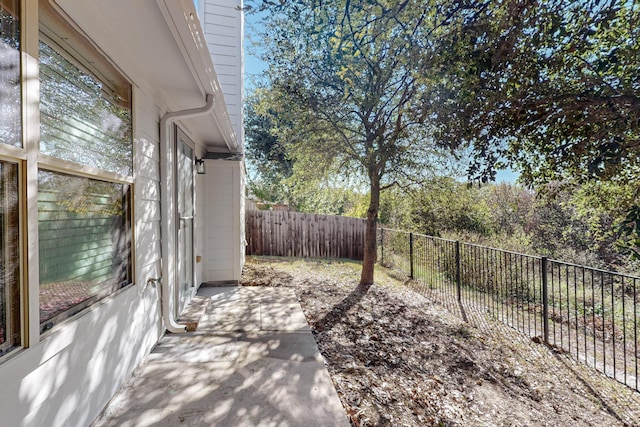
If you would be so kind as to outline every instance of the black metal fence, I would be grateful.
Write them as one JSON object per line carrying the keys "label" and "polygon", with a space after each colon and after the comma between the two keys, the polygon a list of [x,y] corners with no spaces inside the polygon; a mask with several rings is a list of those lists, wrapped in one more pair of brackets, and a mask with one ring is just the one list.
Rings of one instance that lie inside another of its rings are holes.
{"label": "black metal fence", "polygon": [[378,259],[382,265],[399,270],[423,285],[424,289],[436,289],[449,295],[461,305],[471,305],[482,308],[499,320],[537,340],[564,352],[638,391],[639,385],[638,289],[640,278],[609,271],[467,243],[405,232],[379,228]]}

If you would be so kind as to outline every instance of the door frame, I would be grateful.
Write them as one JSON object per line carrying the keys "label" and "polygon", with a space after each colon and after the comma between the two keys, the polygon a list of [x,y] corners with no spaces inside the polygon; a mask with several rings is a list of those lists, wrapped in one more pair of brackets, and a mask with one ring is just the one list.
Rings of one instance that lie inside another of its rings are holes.
{"label": "door frame", "polygon": [[[174,189],[175,205],[174,215],[176,219],[176,225],[174,230],[175,246],[175,282],[175,317],[179,316],[193,298],[197,290],[196,284],[195,241],[195,169],[194,171],[195,144],[191,138],[177,125],[175,125],[175,135],[173,147],[175,155],[174,180]],[[180,144],[183,144],[191,150],[190,165],[191,163],[191,205],[192,216],[190,217],[191,223],[191,234],[190,238],[191,246],[190,252],[192,257],[184,261],[189,262],[190,266],[191,285],[183,296],[181,294],[182,290],[181,275],[181,268],[180,263],[181,259],[182,243],[180,239],[180,231],[183,219],[180,212],[180,201],[182,197],[180,193],[181,186],[179,181],[181,177],[179,172],[180,162]]]}

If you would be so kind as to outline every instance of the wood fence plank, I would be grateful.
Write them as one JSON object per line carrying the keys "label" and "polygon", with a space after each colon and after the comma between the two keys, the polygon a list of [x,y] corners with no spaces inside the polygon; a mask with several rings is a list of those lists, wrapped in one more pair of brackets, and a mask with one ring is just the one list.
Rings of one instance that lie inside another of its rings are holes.
{"label": "wood fence plank", "polygon": [[246,211],[246,247],[247,255],[261,255],[303,257],[346,258],[362,260],[363,255],[366,221],[361,219],[314,214],[308,214],[284,211]]}

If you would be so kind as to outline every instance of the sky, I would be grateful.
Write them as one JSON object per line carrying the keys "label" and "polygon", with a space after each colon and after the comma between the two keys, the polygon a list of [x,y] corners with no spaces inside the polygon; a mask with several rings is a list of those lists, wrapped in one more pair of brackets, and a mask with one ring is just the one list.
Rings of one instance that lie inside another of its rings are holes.
{"label": "sky", "polygon": [[244,55],[244,81],[246,94],[250,94],[255,86],[253,81],[257,78],[266,70],[266,64],[259,58],[260,50],[252,41],[258,38],[258,33],[263,30],[260,24],[260,18],[261,14],[255,14],[245,13],[245,32]]}
{"label": "sky", "polygon": [[518,173],[511,170],[512,169],[506,169],[508,170],[503,170],[497,171],[496,178],[496,183],[506,182],[509,183],[514,183],[518,177],[519,175]]}

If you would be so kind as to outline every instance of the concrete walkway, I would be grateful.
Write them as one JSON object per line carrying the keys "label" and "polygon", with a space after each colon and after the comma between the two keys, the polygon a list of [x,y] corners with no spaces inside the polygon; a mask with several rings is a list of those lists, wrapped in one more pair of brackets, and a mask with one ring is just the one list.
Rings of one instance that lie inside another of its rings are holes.
{"label": "concrete walkway", "polygon": [[176,335],[166,335],[107,407],[102,417],[94,423],[94,427],[113,426],[320,426],[349,426],[347,418],[295,295],[291,288],[245,287],[200,288],[198,295],[205,302],[197,331]]}

